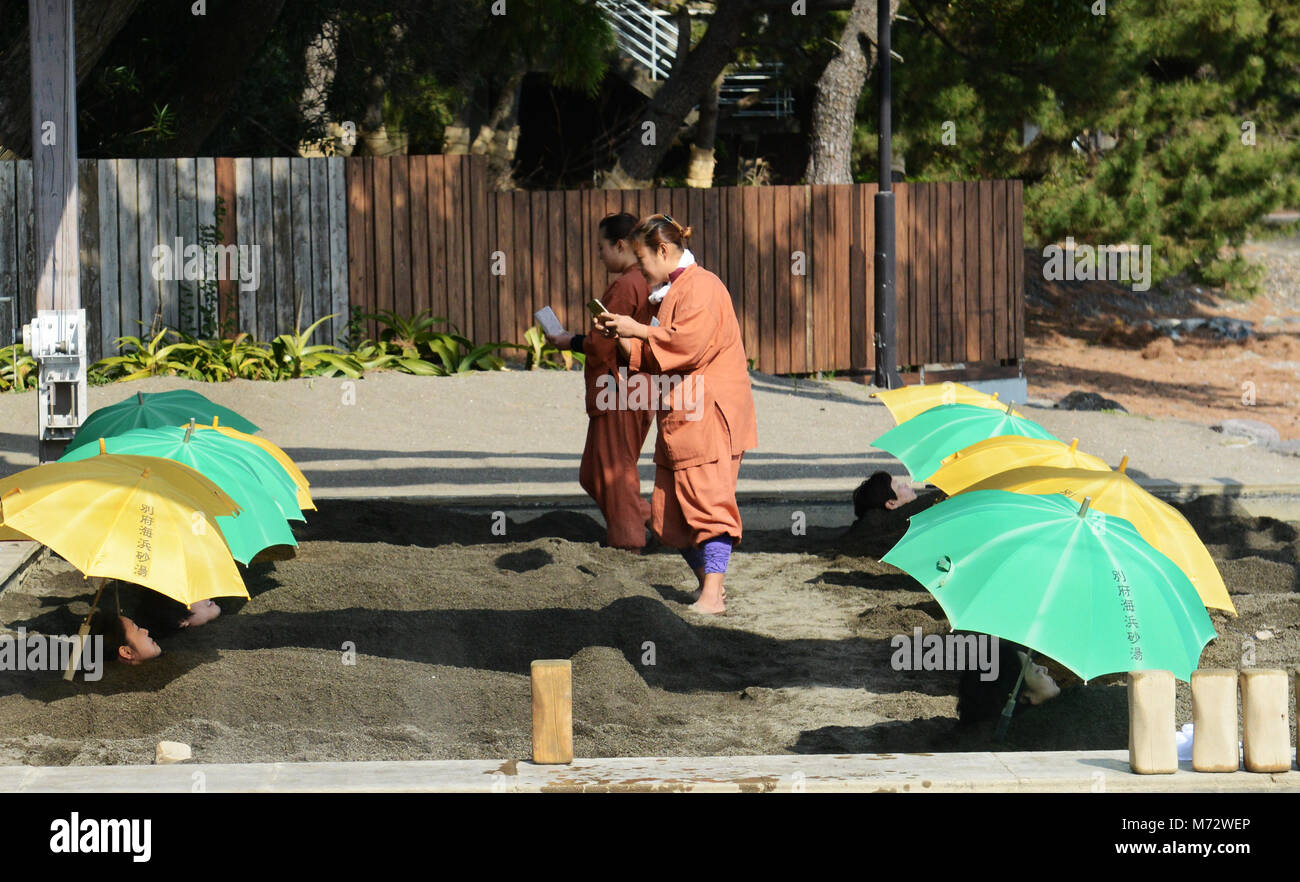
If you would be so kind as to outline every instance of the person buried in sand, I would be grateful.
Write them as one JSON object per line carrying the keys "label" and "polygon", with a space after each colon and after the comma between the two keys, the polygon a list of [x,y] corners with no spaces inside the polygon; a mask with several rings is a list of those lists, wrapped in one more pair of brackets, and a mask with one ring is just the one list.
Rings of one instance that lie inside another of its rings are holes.
{"label": "person buried in sand", "polygon": [[[586,406],[589,422],[579,473],[579,484],[597,503],[607,524],[606,542],[609,546],[634,550],[643,549],[646,539],[645,529],[650,517],[650,504],[641,497],[637,463],[653,417],[650,409],[610,408],[605,404],[610,398],[626,401],[629,396],[600,395],[602,388],[620,383],[618,342],[600,334],[580,335],[566,333],[546,336],[553,345],[585,354]],[[650,322],[649,290],[627,238],[638,222],[630,213],[610,214],[598,224],[597,251],[608,272],[619,274],[599,300],[611,313],[627,315],[642,323]]]}
{"label": "person buried in sand", "polygon": [[893,476],[882,470],[874,473],[857,487],[853,494],[855,517],[860,518],[868,511],[874,509],[894,510],[913,501],[917,498],[910,481],[903,477]]}
{"label": "person buried in sand", "polygon": [[686,245],[692,231],[665,215],[654,215],[642,221],[630,236],[642,272],[653,289],[649,299],[656,309],[657,326],[647,325],[630,316],[604,313],[596,321],[598,331],[617,338],[631,370],[643,371],[654,378],[659,397],[658,432],[655,449],[656,476],[652,505],[652,531],[666,544],[679,549],[696,575],[700,591],[692,611],[713,614],[725,612],[724,580],[733,546],[741,540],[742,525],[735,493],[742,453],[757,446],[756,418],[745,352],[729,292],[718,277],[698,265]]}
{"label": "person buried in sand", "polygon": [[105,643],[103,651],[105,657],[113,656],[123,663],[134,665],[157,658],[162,652],[161,647],[150,637],[147,629],[140,627],[130,618],[112,610],[96,609],[91,618],[91,633],[102,636]]}

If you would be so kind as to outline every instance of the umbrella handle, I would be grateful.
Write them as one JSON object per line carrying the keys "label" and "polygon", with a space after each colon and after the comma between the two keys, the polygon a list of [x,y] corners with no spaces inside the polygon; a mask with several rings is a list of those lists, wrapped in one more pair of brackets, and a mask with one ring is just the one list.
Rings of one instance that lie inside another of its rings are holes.
{"label": "umbrella handle", "polygon": [[63,676],[64,681],[72,681],[79,666],[84,649],[85,641],[89,634],[90,628],[90,623],[105,586],[107,579],[100,577],[99,586],[88,614],[78,631],[78,638],[71,653],[68,667]]}
{"label": "umbrella handle", "polygon": [[999,742],[1004,740],[1010,724],[1019,690],[1024,680],[1027,671],[1032,661],[1032,650],[1027,650],[1026,660],[1022,666],[1015,686],[1003,710],[994,734],[994,739]]}

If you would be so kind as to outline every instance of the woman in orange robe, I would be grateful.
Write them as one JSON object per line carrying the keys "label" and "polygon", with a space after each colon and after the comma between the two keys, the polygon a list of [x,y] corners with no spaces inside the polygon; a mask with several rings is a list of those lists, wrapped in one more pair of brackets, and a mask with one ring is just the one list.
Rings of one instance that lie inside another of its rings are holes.
{"label": "woman in orange robe", "polygon": [[691,233],[664,214],[645,219],[630,236],[642,272],[653,287],[649,301],[657,306],[656,327],[630,316],[605,313],[596,322],[599,331],[619,338],[630,368],[653,376],[659,395],[659,431],[655,449],[656,479],[652,502],[652,528],[664,543],[679,548],[698,578],[701,593],[691,609],[704,613],[725,612],[724,579],[732,549],[741,539],[742,525],[735,495],[738,471],[744,451],[757,446],[756,421],[746,357],[730,294],[717,276],[697,265],[686,245]]}
{"label": "woman in orange robe", "polygon": [[[617,387],[626,385],[627,370],[620,371],[618,342],[600,334],[584,335],[563,334],[547,337],[554,345],[585,354],[586,408],[590,420],[579,472],[579,484],[597,503],[607,523],[607,545],[635,550],[645,547],[645,527],[650,518],[650,506],[641,496],[637,463],[652,420],[652,412],[647,409],[633,410],[610,405],[627,399],[625,388],[621,395]],[[597,251],[608,272],[619,275],[599,298],[609,311],[641,321],[650,321],[649,290],[627,238],[638,221],[633,215],[625,213],[607,215],[599,224]]]}

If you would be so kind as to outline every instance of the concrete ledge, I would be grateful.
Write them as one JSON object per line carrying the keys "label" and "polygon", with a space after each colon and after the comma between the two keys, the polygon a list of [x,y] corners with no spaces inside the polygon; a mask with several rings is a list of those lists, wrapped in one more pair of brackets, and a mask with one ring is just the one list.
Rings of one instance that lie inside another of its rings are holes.
{"label": "concrete ledge", "polygon": [[41,559],[48,551],[46,547],[34,541],[2,541],[0,545],[0,590],[6,589],[12,584],[17,584],[28,569]]}
{"label": "concrete ledge", "polygon": [[577,759],[571,765],[541,766],[514,760],[324,763],[188,764],[161,766],[52,767],[0,766],[0,791],[9,792],[443,792],[459,793],[486,792],[883,792],[906,793],[1005,792],[1300,792],[1300,770],[1274,774],[1230,773],[1195,773],[1186,762],[1174,775],[1142,776],[1129,772],[1127,750],[1110,751],[994,753],[737,756],[730,757]]}

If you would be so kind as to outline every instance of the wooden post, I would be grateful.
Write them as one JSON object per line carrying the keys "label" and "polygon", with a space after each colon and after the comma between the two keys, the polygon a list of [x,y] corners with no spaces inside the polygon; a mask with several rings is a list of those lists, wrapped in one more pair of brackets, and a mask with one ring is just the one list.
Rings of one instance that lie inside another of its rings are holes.
{"label": "wooden post", "polygon": [[1277,772],[1291,770],[1291,759],[1288,702],[1288,678],[1285,670],[1271,669],[1251,669],[1241,671],[1240,678],[1243,724],[1244,762],[1246,770],[1253,772]]}
{"label": "wooden post", "polygon": [[1128,678],[1130,766],[1137,774],[1172,774],[1178,770],[1175,725],[1175,680],[1172,672],[1160,670],[1130,671]]}
{"label": "wooden post", "polygon": [[1230,669],[1204,669],[1194,671],[1191,678],[1193,713],[1193,768],[1200,772],[1232,772],[1238,770],[1240,762],[1238,738],[1237,695],[1237,671]]}
{"label": "wooden post", "polygon": [[533,762],[539,764],[565,764],[573,761],[571,664],[570,660],[536,660],[531,663]]}

